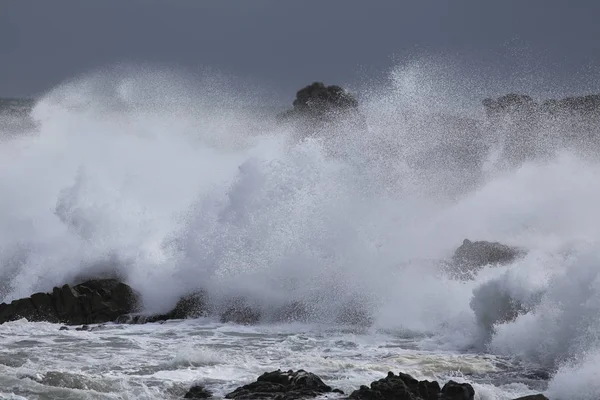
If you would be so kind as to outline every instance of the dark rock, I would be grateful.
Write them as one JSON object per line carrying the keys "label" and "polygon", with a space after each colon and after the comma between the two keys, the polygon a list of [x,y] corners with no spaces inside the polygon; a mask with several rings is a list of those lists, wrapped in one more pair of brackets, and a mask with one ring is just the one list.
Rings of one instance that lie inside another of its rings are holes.
{"label": "dark rock", "polygon": [[144,315],[124,315],[118,318],[116,322],[120,323],[137,324],[159,322],[163,322],[169,320],[177,319],[196,318],[208,316],[207,300],[204,292],[195,292],[194,293],[184,296],[180,299],[172,310],[164,314]]}
{"label": "dark rock", "polygon": [[298,91],[293,102],[293,109],[282,114],[278,117],[280,121],[283,121],[299,117],[303,118],[320,119],[328,119],[337,114],[349,111],[356,110],[358,106],[358,101],[349,93],[339,86],[333,85],[327,86],[321,82],[315,82]]}
{"label": "dark rock", "polygon": [[128,285],[112,279],[104,280],[91,280],[75,286],[66,285],[54,288],[51,294],[37,293],[28,298],[16,300],[9,304],[0,304],[0,323],[26,318],[30,321],[37,321],[60,322],[73,325],[89,324],[107,322],[116,320],[119,316],[133,312],[137,309],[138,301],[138,296]]}
{"label": "dark rock", "polygon": [[83,325],[80,327],[76,328],[76,331],[89,331],[90,329],[91,328],[87,325]]}
{"label": "dark rock", "polygon": [[350,395],[350,399],[373,400],[437,400],[440,395],[440,387],[437,382],[419,381],[407,374],[400,373],[397,375],[389,371],[387,377],[371,383],[370,387],[362,386]]}
{"label": "dark rock", "polygon": [[356,99],[339,86],[335,85],[326,86],[321,82],[315,82],[307,86],[297,92],[293,105],[295,109],[300,110],[322,111],[334,108],[341,109],[355,108],[359,105]]}
{"label": "dark rock", "polygon": [[469,384],[464,383],[460,384],[451,380],[445,384],[441,391],[440,400],[473,400],[475,393],[473,387]]}
{"label": "dark rock", "polygon": [[184,296],[178,301],[173,310],[168,313],[171,319],[199,318],[197,317],[207,316],[206,295],[202,292],[196,292],[191,294]]}
{"label": "dark rock", "polygon": [[261,313],[249,305],[242,299],[233,299],[220,316],[220,321],[223,323],[231,322],[244,325],[248,325],[257,324],[261,318]]}
{"label": "dark rock", "polygon": [[272,320],[276,322],[307,322],[310,317],[311,311],[304,302],[297,301],[293,301],[277,309],[272,316]]}
{"label": "dark rock", "polygon": [[62,328],[61,326],[59,330],[61,331],[68,330],[70,329],[66,326],[62,326]]}
{"label": "dark rock", "polygon": [[549,400],[547,397],[541,394],[538,394],[534,395],[530,395],[522,397],[513,400]]}
{"label": "dark rock", "polygon": [[206,389],[201,385],[196,385],[192,387],[191,387],[187,393],[185,394],[184,398],[189,399],[205,399],[210,398],[212,397],[212,393]]}
{"label": "dark rock", "polygon": [[265,373],[258,378],[257,381],[239,388],[225,396],[229,399],[274,399],[289,400],[315,397],[322,394],[331,392],[342,393],[341,391],[333,389],[327,385],[317,376],[303,370],[282,372],[281,370]]}
{"label": "dark rock", "polygon": [[451,266],[455,275],[463,275],[468,278],[474,272],[487,265],[493,264],[497,264],[501,265],[510,263],[526,254],[524,250],[512,247],[495,242],[479,241],[472,242],[466,238],[460,247],[456,249],[452,258]]}

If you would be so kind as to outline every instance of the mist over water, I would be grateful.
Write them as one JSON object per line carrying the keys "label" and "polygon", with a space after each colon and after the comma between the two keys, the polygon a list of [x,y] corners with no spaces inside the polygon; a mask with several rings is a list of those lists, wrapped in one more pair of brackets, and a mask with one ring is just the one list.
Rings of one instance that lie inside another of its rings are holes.
{"label": "mist over water", "polygon": [[[523,358],[557,372],[548,390],[552,398],[566,398],[575,391],[586,400],[599,392],[597,371],[600,354],[600,211],[600,165],[585,147],[567,146],[557,139],[540,141],[533,156],[517,162],[503,147],[511,125],[500,131],[492,129],[477,109],[456,116],[462,94],[450,81],[445,86],[432,66],[422,69],[416,64],[393,70],[383,85],[359,91],[360,111],[367,124],[349,118],[326,124],[310,134],[292,125],[275,123],[275,113],[262,108],[261,91],[211,74],[193,80],[173,72],[146,69],[118,69],[82,77],[62,85],[40,99],[32,111],[36,129],[0,139],[0,282],[0,300],[11,300],[83,277],[114,272],[141,293],[147,311],[167,311],[182,294],[204,288],[217,307],[228,298],[242,297],[268,317],[294,301],[308,305],[310,322],[336,323],[346,311],[357,310],[372,319],[372,329],[397,330],[426,335],[423,347],[486,351]],[[441,264],[465,238],[496,241],[528,249],[528,255],[509,266],[484,268],[472,281],[458,281],[444,274]],[[491,318],[506,301],[518,301],[526,310],[514,320],[483,328],[481,318]],[[539,131],[561,133],[569,127],[547,124]]]}

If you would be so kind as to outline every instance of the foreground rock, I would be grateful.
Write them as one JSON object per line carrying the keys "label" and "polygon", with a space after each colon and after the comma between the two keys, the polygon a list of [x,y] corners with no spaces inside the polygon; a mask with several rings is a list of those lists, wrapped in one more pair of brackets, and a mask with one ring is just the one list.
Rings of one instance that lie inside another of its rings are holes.
{"label": "foreground rock", "polygon": [[[408,374],[400,373],[396,375],[390,371],[386,377],[373,382],[368,386],[362,386],[345,398],[364,400],[474,400],[475,392],[471,384],[449,381],[442,388],[437,381],[419,381]],[[318,376],[303,370],[283,372],[280,370],[262,374],[255,382],[241,387],[226,395],[227,399],[267,399],[290,400],[310,398],[324,395],[328,393],[333,394],[343,395],[342,391],[332,388],[324,383]],[[540,394],[520,398],[515,400],[549,400]],[[194,386],[189,393],[196,389],[200,396],[211,395],[202,386]],[[185,398],[207,398],[205,397],[189,397]]]}
{"label": "foreground rock", "polygon": [[408,374],[400,373],[397,375],[389,371],[387,377],[371,383],[370,387],[362,386],[350,395],[350,399],[373,400],[439,400],[474,400],[474,390],[470,384],[460,384],[453,381],[448,382],[442,389],[436,380],[432,382],[425,380],[420,382]]}
{"label": "foreground rock", "polygon": [[243,400],[252,399],[274,399],[289,400],[315,397],[322,394],[334,392],[339,393],[343,392],[333,389],[322,381],[318,376],[303,370],[282,372],[281,370],[265,373],[258,378],[257,381],[239,388],[225,396],[229,399],[239,399]]}
{"label": "foreground rock", "polygon": [[128,285],[113,279],[104,279],[100,280],[90,280],[74,286],[66,285],[55,287],[51,293],[37,293],[27,298],[16,300],[8,304],[0,303],[0,323],[26,318],[29,321],[44,321],[74,325],[91,324],[115,321],[118,317],[136,311],[139,300],[138,295]]}

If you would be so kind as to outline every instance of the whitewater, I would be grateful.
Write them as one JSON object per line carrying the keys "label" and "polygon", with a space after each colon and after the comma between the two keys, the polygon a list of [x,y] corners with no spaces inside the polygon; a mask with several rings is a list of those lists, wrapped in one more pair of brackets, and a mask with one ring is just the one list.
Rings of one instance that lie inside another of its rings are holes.
{"label": "whitewater", "polygon": [[[202,288],[219,304],[233,297],[242,298],[263,316],[260,325],[245,326],[204,318],[139,325],[106,324],[87,331],[59,330],[62,325],[21,320],[0,325],[0,399],[180,399],[193,383],[202,383],[219,396],[273,369],[305,369],[319,375],[328,384],[348,392],[394,371],[407,372],[418,378],[472,383],[478,400],[506,400],[543,391],[550,399],[592,400],[600,397],[600,162],[590,149],[562,146],[559,139],[540,135],[541,156],[517,162],[504,154],[502,136],[488,128],[481,110],[467,110],[468,116],[453,117],[461,97],[431,72],[412,65],[395,68],[382,83],[357,89],[364,124],[349,118],[323,125],[309,134],[277,121],[261,90],[213,73],[192,77],[176,72],[142,67],[105,70],[76,78],[39,97],[29,116],[34,124],[16,124],[13,117],[0,116],[0,301],[9,301],[86,277],[115,275],[141,293],[145,312],[166,312],[182,295]],[[495,241],[528,249],[527,255],[509,265],[484,267],[472,280],[459,280],[446,273],[442,266],[464,239]],[[518,301],[525,309],[512,321],[499,321],[491,328],[481,323],[507,301]],[[295,301],[309,306],[307,321],[286,322],[276,318],[277,310]],[[449,156],[466,144],[470,146],[457,161]],[[544,132],[556,132],[569,127],[546,126]],[[483,132],[474,144],[468,132]]]}

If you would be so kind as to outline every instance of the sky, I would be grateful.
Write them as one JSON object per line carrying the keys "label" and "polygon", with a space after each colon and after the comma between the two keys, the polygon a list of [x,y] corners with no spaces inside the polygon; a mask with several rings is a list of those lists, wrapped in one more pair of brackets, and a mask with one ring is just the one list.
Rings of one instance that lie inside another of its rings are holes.
{"label": "sky", "polygon": [[390,0],[304,0],[300,1],[272,0],[106,0],[98,1],[66,0],[0,0],[0,97],[34,96],[44,93],[69,78],[121,63],[143,63],[195,73],[209,68],[269,88],[275,96],[292,96],[300,87],[317,80],[332,84],[352,85],[386,76],[393,67],[420,58],[431,58],[441,65],[451,65],[457,81],[477,76],[498,92],[521,87],[558,94],[600,92],[600,24],[596,23],[600,12],[600,1],[520,0],[487,1],[475,0],[426,0],[412,1]]}

